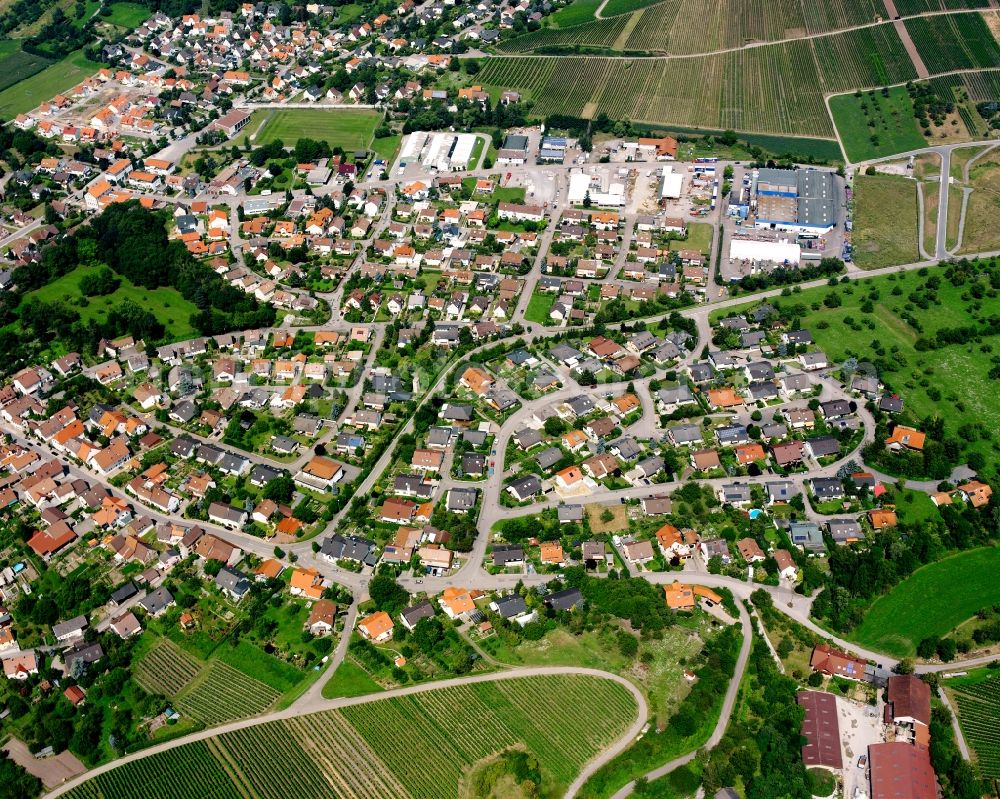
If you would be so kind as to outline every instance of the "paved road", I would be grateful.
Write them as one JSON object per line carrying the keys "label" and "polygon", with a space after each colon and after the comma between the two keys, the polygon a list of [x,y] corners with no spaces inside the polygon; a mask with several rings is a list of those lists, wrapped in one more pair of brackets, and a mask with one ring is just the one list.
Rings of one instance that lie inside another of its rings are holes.
{"label": "paved road", "polygon": [[208,729],[139,751],[93,769],[47,793],[44,799],[53,799],[64,794],[86,780],[130,762],[141,760],[180,745],[267,723],[271,721],[296,717],[305,713],[335,710],[382,700],[425,693],[440,688],[542,676],[569,675],[582,675],[610,680],[625,687],[637,702],[637,716],[635,721],[617,742],[603,752],[584,769],[585,773],[614,756],[628,745],[647,722],[649,711],[645,698],[636,686],[624,678],[608,672],[580,667],[554,667],[518,668],[503,672],[475,675],[405,687],[367,696],[327,700],[316,698],[307,706],[296,705],[279,712],[247,719]]}

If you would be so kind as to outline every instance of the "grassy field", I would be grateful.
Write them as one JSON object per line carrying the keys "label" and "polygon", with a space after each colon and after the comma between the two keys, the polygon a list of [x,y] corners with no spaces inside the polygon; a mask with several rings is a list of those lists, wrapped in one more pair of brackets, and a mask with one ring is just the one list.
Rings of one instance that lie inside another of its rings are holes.
{"label": "grassy field", "polygon": [[[268,799],[292,796],[338,796],[350,799],[378,796],[429,799],[458,795],[470,766],[512,748],[525,748],[538,758],[542,776],[540,796],[560,795],[586,762],[622,734],[636,715],[635,699],[621,686],[608,680],[579,676],[546,676],[447,687],[412,696],[375,700],[346,708],[257,725],[159,753],[106,772],[67,793],[68,799],[139,799],[150,796],[166,799],[205,796],[221,799],[252,796]],[[580,725],[568,708],[588,709],[588,724]],[[415,756],[413,742],[419,742],[419,756]]]}
{"label": "grassy field", "polygon": [[[840,95],[830,98],[829,103],[833,118],[849,159],[854,162],[882,157],[927,146],[913,115],[913,103],[905,87],[897,87],[890,90],[887,98],[879,91],[863,93],[860,98],[852,94]],[[875,121],[875,128],[869,126],[870,121]]]}
{"label": "grassy field", "polygon": [[532,296],[525,311],[525,319],[526,321],[544,325],[548,325],[553,323],[549,315],[555,300],[555,296],[551,294],[535,292]]}
{"label": "grassy field", "polygon": [[111,13],[109,17],[103,18],[112,24],[131,30],[137,27],[147,20],[151,15],[149,8],[135,3],[125,2],[116,2],[109,6]]}
{"label": "grassy field", "polygon": [[680,701],[689,691],[683,677],[683,663],[694,662],[703,644],[701,637],[692,635],[692,626],[698,627],[694,620],[685,620],[685,624],[667,630],[662,638],[640,643],[640,654],[644,667],[637,668],[635,658],[625,658],[620,653],[612,626],[575,636],[563,628],[556,628],[537,641],[524,641],[515,648],[507,647],[498,636],[481,641],[483,649],[504,663],[519,666],[548,666],[569,665],[600,669],[621,674],[638,686],[647,697],[652,712],[664,720],[675,711]]}
{"label": "grassy field", "polygon": [[1000,548],[988,547],[960,553],[923,567],[884,596],[875,601],[862,622],[849,637],[860,644],[896,657],[913,656],[920,641],[928,637],[945,635],[982,608],[1000,602],[1000,582],[996,578],[1000,565]]}
{"label": "grassy field", "polygon": [[323,687],[322,694],[324,698],[352,697],[381,692],[383,688],[373,680],[369,674],[352,660],[344,660]]}
{"label": "grassy field", "polygon": [[907,178],[887,175],[864,176],[859,174],[854,183],[854,257],[859,267],[870,269],[919,261],[917,243],[918,236],[916,182]]}
{"label": "grassy field", "polygon": [[713,232],[713,226],[708,223],[702,223],[690,222],[688,225],[688,234],[687,239],[681,240],[674,240],[670,242],[669,247],[672,250],[679,250],[686,249],[695,250],[707,255],[711,251]]}
{"label": "grassy field", "polygon": [[28,111],[57,94],[70,89],[86,77],[95,73],[102,66],[85,58],[82,51],[76,51],[60,61],[0,92],[0,119],[12,119],[18,114]]}
{"label": "grassy field", "polygon": [[348,152],[359,149],[370,149],[374,132],[381,119],[380,115],[373,111],[361,109],[289,109],[274,112],[265,123],[254,142],[258,146],[280,139],[287,146],[293,146],[300,137],[326,142],[332,147],[341,147]]}
{"label": "grassy field", "polygon": [[964,233],[960,253],[988,252],[1000,248],[1000,236],[996,222],[997,217],[1000,212],[1000,155],[995,151],[983,156],[973,163],[969,170],[969,181],[967,185],[973,188],[968,203]]}
{"label": "grassy field", "polygon": [[958,710],[958,719],[967,743],[973,748],[982,776],[991,779],[1000,779],[1000,729],[996,723],[1000,715],[1000,675],[996,670],[980,669],[967,678],[960,678],[959,685],[949,681],[945,682]]}
{"label": "grassy field", "polygon": [[78,284],[84,275],[97,271],[95,267],[81,266],[51,283],[26,295],[47,302],[70,302],[85,321],[94,318],[101,319],[106,318],[107,312],[124,299],[130,299],[155,316],[164,326],[168,339],[182,340],[196,336],[197,332],[190,322],[190,317],[198,311],[197,307],[185,298],[175,289],[166,287],[150,290],[135,286],[122,277],[119,289],[109,295],[87,298],[87,304],[83,306]]}

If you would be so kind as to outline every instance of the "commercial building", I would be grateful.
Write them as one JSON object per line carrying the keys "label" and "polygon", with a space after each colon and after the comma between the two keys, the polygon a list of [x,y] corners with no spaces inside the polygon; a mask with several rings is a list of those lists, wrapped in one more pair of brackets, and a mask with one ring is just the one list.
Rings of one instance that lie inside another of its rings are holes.
{"label": "commercial building", "polygon": [[752,207],[755,211],[755,227],[760,228],[786,230],[805,235],[823,235],[836,225],[837,189],[833,172],[810,169],[782,169],[762,168],[754,174]]}

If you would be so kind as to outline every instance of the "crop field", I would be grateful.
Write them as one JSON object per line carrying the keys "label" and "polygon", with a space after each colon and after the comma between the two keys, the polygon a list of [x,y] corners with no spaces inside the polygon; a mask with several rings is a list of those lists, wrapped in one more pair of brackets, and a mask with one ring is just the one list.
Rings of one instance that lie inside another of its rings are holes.
{"label": "crop field", "polygon": [[514,53],[530,52],[545,47],[559,46],[570,47],[576,45],[607,48],[611,50],[630,18],[627,14],[611,18],[594,21],[566,28],[549,27],[533,33],[507,40],[497,48],[503,52]]}
{"label": "crop field", "polygon": [[[619,684],[598,678],[569,675],[525,678],[448,687],[410,696],[381,699],[337,710],[256,725],[158,753],[101,774],[66,794],[69,799],[192,799],[323,797],[334,795],[343,799],[380,799],[384,797],[431,799],[456,795],[470,766],[512,746],[525,746],[539,758],[543,774],[544,795],[560,795],[586,762],[625,731],[637,713],[633,697]],[[565,709],[586,705],[591,712],[587,725],[580,725]],[[421,741],[421,757],[416,757],[406,741]]]}
{"label": "crop field", "polygon": [[[47,68],[53,62],[40,56],[25,52],[16,46],[0,56],[0,91],[4,91],[15,84],[32,76]],[[17,43],[7,40],[4,45],[16,45]]]}
{"label": "crop field", "polygon": [[1000,779],[1000,727],[996,724],[1000,714],[1000,676],[993,676],[981,682],[953,688],[958,708],[959,722],[966,740],[975,753],[982,776],[991,779]]}
{"label": "crop field", "polygon": [[124,797],[155,797],[165,799],[242,799],[242,794],[203,740],[164,751],[153,757],[133,761],[99,775],[83,783],[66,794],[67,799],[120,799]]}
{"label": "crop field", "polygon": [[645,8],[663,1],[664,0],[609,0],[601,13],[604,18],[628,13]]}
{"label": "crop field", "polygon": [[18,114],[28,111],[57,94],[71,88],[85,78],[95,73],[102,65],[88,60],[80,50],[7,88],[0,92],[0,119],[12,119]]}
{"label": "crop field", "polygon": [[911,15],[929,11],[964,9],[987,8],[991,5],[990,0],[896,0],[895,5],[898,13],[903,16]]}
{"label": "crop field", "polygon": [[601,0],[575,0],[570,5],[560,8],[551,17],[551,23],[562,28],[570,27],[592,21],[596,10],[600,6]]}
{"label": "crop field", "polygon": [[179,710],[208,725],[214,725],[260,713],[272,705],[280,695],[278,691],[221,662],[213,661],[208,666],[204,674],[181,695],[177,697],[176,703]]}
{"label": "crop field", "polygon": [[[898,657],[913,656],[918,643],[925,638],[934,636],[943,637],[984,607],[1000,602],[1000,583],[994,578],[1000,566],[1000,548],[988,547],[962,552],[922,567],[871,605],[862,622],[849,637],[861,645]],[[927,597],[935,597],[933,602],[923,601]]]}
{"label": "crop field", "polygon": [[140,686],[147,692],[173,698],[194,680],[200,670],[201,666],[196,660],[167,639],[163,639],[135,665],[135,677]]}
{"label": "crop field", "polygon": [[905,24],[927,68],[932,74],[960,69],[1000,67],[1000,47],[983,18],[978,14],[960,14],[925,17],[908,20]]}
{"label": "crop field", "polygon": [[881,0],[824,0],[824,2],[813,2],[803,0],[805,23],[809,33],[843,29],[855,25],[871,23],[885,18],[885,9]]}
{"label": "crop field", "polygon": [[905,50],[894,26],[882,25],[814,39],[813,43],[819,66],[819,72],[827,90],[833,92],[850,90],[858,87],[879,86],[905,82],[917,77],[913,64]]}
{"label": "crop field", "polygon": [[478,77],[486,86],[516,89],[535,101],[535,114],[566,113],[590,118],[603,111],[613,118],[628,118],[634,121],[766,133],[791,133],[804,136],[832,137],[833,131],[822,97],[816,67],[808,42],[803,41],[779,48],[757,48],[711,56],[679,59],[528,58],[489,58]]}
{"label": "crop field", "polygon": [[293,146],[299,138],[307,138],[319,141],[326,141],[332,147],[340,147],[348,151],[370,148],[375,130],[381,118],[377,112],[364,109],[326,109],[318,108],[278,110],[268,119],[256,137],[254,144],[260,146],[279,139],[287,146]]}

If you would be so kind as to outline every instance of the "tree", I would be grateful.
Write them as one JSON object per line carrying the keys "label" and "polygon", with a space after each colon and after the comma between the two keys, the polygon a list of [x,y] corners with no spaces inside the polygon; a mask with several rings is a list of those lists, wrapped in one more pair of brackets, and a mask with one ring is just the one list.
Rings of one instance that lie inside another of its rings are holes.
{"label": "tree", "polygon": [[263,498],[271,500],[277,503],[287,503],[291,501],[294,493],[294,482],[292,478],[286,474],[267,483],[262,493]]}
{"label": "tree", "polygon": [[405,607],[409,598],[409,594],[396,581],[391,574],[381,573],[373,577],[369,585],[369,595],[375,604],[390,615],[394,615]]}
{"label": "tree", "polygon": [[634,658],[638,651],[638,639],[633,635],[623,630],[618,631],[617,641],[618,649],[623,656],[629,658]]}
{"label": "tree", "polygon": [[545,420],[544,425],[544,429],[547,435],[552,436],[558,436],[563,434],[567,428],[566,424],[561,418],[554,416]]}

